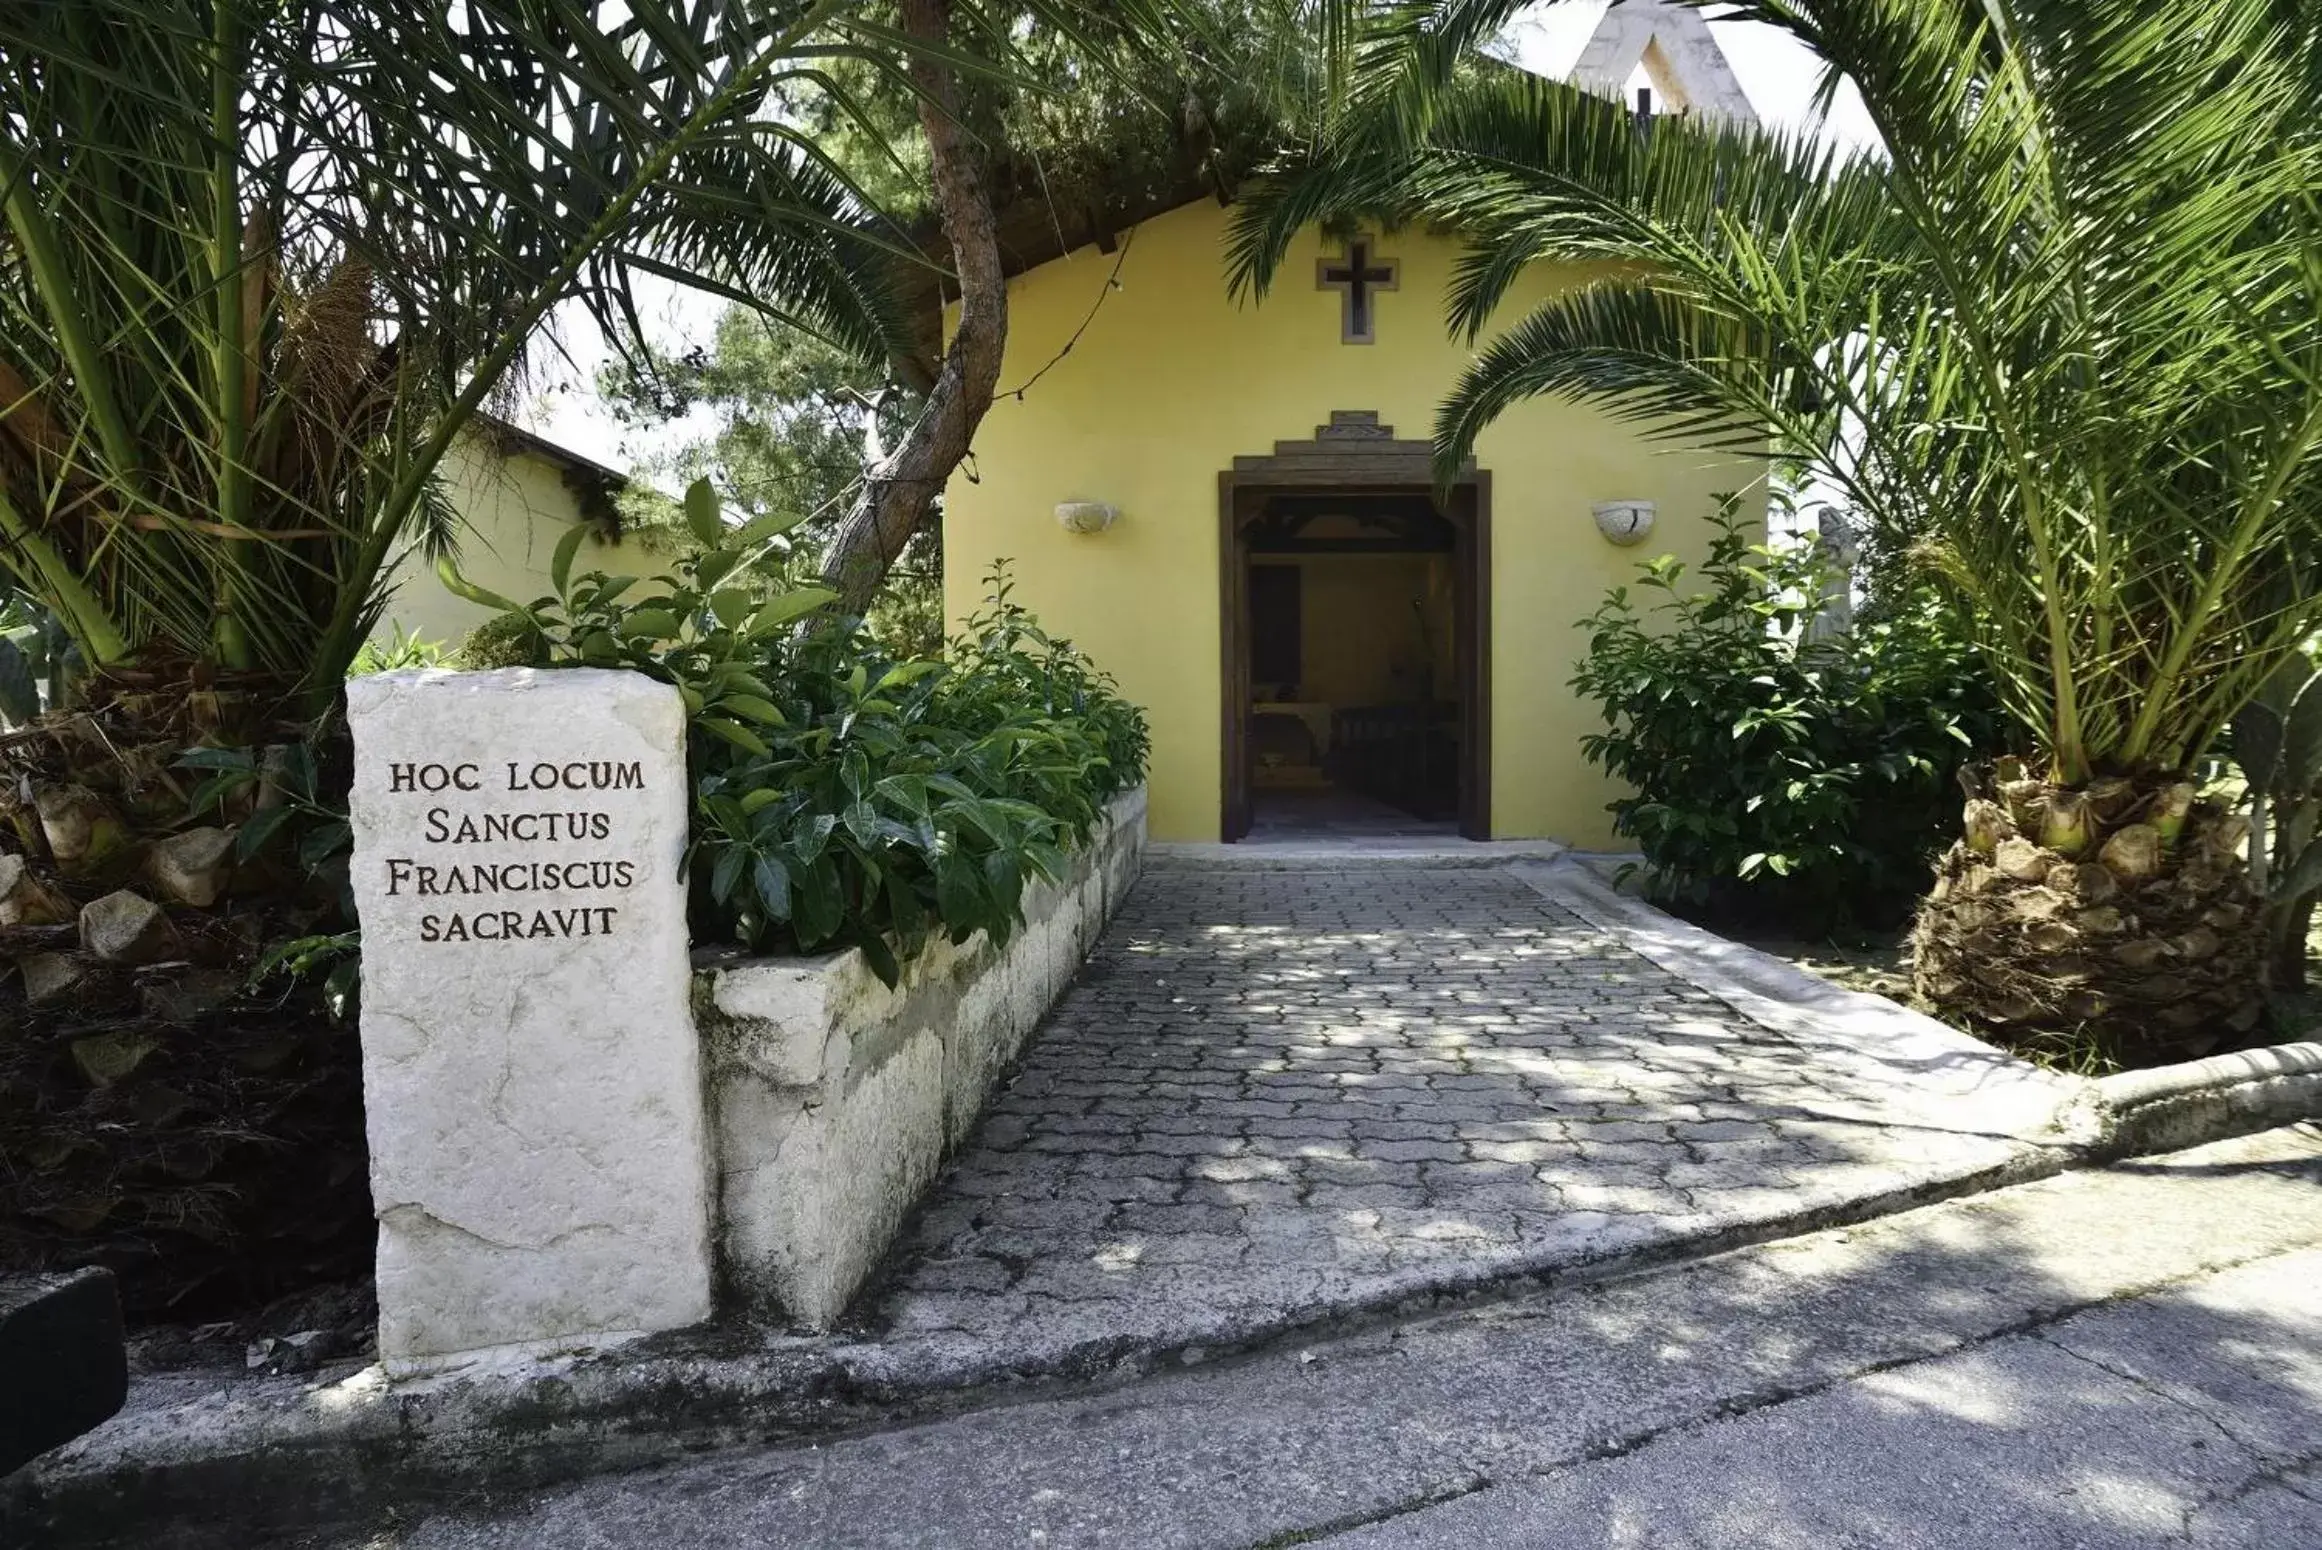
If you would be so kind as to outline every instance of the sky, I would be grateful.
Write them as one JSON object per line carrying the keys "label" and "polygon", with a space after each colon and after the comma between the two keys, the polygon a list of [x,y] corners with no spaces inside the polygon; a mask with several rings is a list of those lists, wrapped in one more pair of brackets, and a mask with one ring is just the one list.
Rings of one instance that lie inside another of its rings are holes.
{"label": "sky", "polygon": [[[594,376],[606,353],[604,343],[584,314],[567,307],[556,317],[554,332],[564,358],[544,351],[535,378],[537,391],[514,415],[525,427],[600,462],[624,469],[710,429],[709,412],[697,411],[694,420],[647,428],[622,426],[593,393]],[[1851,88],[1843,86],[1826,123],[1816,118],[1811,104],[1820,69],[1814,56],[1781,32],[1761,24],[1712,21],[1713,31],[1759,116],[1767,122],[1818,128],[1846,146],[1874,143],[1876,138]],[[1568,74],[1608,9],[1610,0],[1560,0],[1538,6],[1513,26],[1507,39],[1524,67],[1557,79]],[[641,283],[641,312],[659,341],[675,347],[707,342],[724,302],[647,276]]]}

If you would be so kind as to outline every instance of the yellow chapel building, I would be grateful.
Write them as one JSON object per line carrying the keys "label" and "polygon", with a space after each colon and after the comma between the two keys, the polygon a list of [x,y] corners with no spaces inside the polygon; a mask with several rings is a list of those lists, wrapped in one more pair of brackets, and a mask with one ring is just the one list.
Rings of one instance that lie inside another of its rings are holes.
{"label": "yellow chapel building", "polygon": [[[1126,222],[1002,221],[1012,274],[1001,392],[944,497],[946,606],[955,620],[974,612],[993,562],[1008,561],[1019,599],[1113,674],[1151,722],[1150,824],[1156,840],[1211,841],[1327,833],[1553,839],[1593,850],[1615,845],[1606,805],[1619,793],[1580,753],[1600,714],[1568,686],[1588,639],[1579,622],[1653,554],[1700,560],[1721,495],[1764,504],[1763,463],[1652,438],[1598,410],[1551,398],[1521,403],[1488,428],[1448,502],[1434,499],[1428,445],[1436,410],[1471,358],[1444,323],[1444,292],[1461,249],[1456,235],[1414,228],[1335,239],[1310,229],[1263,303],[1230,300],[1223,266],[1229,211],[1205,190],[1193,187]],[[1640,71],[1669,109],[1748,114],[1749,106],[1697,12],[1631,0],[1612,8],[1575,77],[1622,94]],[[1524,276],[1489,333],[1518,319],[1574,276],[1545,265]]]}

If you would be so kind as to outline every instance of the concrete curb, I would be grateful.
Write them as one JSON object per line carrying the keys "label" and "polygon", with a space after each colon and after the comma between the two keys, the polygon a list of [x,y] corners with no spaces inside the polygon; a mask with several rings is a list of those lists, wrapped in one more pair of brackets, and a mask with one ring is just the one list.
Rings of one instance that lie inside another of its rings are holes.
{"label": "concrete curb", "polygon": [[2301,1042],[2207,1057],[2200,1060],[2104,1077],[2095,1081],[2092,1151],[2108,1159],[2172,1151],[2322,1117],[2322,1042]]}
{"label": "concrete curb", "polygon": [[1717,936],[1614,888],[1591,859],[1573,855],[1549,866],[1516,865],[1509,868],[1548,898],[1619,937],[1648,960],[1712,993],[1751,1021],[1789,1037],[1806,1030],[1858,1044],[1869,1059],[1922,1063],[1913,1080],[1966,1081],[2007,1100],[2001,1127],[2024,1138],[2064,1143],[2091,1162],[2177,1151],[2304,1121],[2322,1121],[2322,1042],[2292,1043],[2093,1079],[2044,1070],[1887,998],[1845,989],[1770,954]]}
{"label": "concrete curb", "polygon": [[1777,957],[1714,935],[1615,889],[1585,864],[1568,861],[1553,865],[1517,864],[1508,869],[1544,897],[1618,939],[1653,964],[1713,995],[1750,1022],[1905,1094],[1924,1095],[1929,1102],[1970,1098],[1980,1106],[1992,1134],[2034,1146],[2072,1146],[2084,1139],[2073,1126],[2090,1101],[2087,1080],[2040,1068],[1884,997],[1845,989]]}

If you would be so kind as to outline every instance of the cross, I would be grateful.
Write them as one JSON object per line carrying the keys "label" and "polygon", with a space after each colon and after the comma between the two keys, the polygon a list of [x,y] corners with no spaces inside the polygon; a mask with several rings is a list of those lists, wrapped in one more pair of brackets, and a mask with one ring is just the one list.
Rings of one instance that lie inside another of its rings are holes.
{"label": "cross", "polygon": [[1345,263],[1336,265],[1326,257],[1317,263],[1317,289],[1338,289],[1342,295],[1342,342],[1357,344],[1375,343],[1373,292],[1398,290],[1398,262],[1384,259],[1373,263],[1369,242],[1359,238],[1348,242]]}

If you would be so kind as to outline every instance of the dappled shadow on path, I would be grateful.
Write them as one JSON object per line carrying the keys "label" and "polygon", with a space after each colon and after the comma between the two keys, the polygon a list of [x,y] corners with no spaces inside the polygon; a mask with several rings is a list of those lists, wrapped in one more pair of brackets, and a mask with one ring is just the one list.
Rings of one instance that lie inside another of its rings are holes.
{"label": "dappled shadow on path", "polygon": [[317,1542],[369,1550],[623,1550],[670,1543],[706,1550],[789,1543],[860,1547],[1125,1544],[1234,1550],[1345,1528],[1347,1546],[1843,1546],[2111,1550],[2185,1543],[2273,1550],[2322,1542],[2313,1457],[2322,1440],[2322,1137],[2274,1135],[2172,1159],[2074,1175],[1592,1287],[1488,1303],[1351,1336],[1168,1371],[1128,1389],[1058,1395],[805,1448],[732,1453],[584,1486],[485,1516],[430,1520],[424,1509],[372,1537]]}
{"label": "dappled shadow on path", "polygon": [[1236,1339],[1299,1321],[1472,1289],[1505,1278],[1731,1240],[1807,1211],[1842,1213],[1915,1191],[1940,1191],[2022,1164],[2028,1148],[1983,1124],[1971,1093],[1919,1089],[1906,1070],[1772,1033],[1501,870],[1399,865],[1268,871],[1197,867],[1150,871],[920,1214],[867,1313],[888,1337],[1005,1338],[1039,1362]]}
{"label": "dappled shadow on path", "polygon": [[[1755,1250],[1593,1296],[1477,1314],[1474,1327],[1500,1336],[1464,1376],[1548,1349],[1519,1330],[1552,1331],[1573,1363],[1637,1403],[1592,1447],[1552,1457],[1568,1436],[1470,1452],[1465,1461],[1498,1487],[1452,1509],[1373,1512],[1378,1522],[1334,1545],[1677,1546],[1709,1544],[2050,1547],[2236,1546],[2254,1550],[2322,1544],[2322,1248],[2322,1136],[2307,1132],[2206,1149],[2218,1160],[2133,1164]],[[1397,1424],[1427,1424],[1426,1403]]]}

